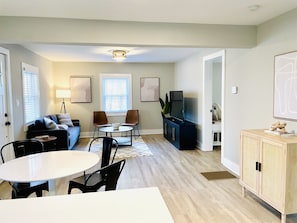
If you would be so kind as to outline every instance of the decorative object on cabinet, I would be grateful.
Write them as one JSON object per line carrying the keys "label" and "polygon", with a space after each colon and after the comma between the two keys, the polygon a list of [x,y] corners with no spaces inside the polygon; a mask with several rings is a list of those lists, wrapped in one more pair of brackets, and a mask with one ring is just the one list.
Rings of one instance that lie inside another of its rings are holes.
{"label": "decorative object on cabinet", "polygon": [[72,77],[70,78],[71,96],[71,102],[74,103],[88,103],[92,102],[91,87],[91,78],[89,77]]}
{"label": "decorative object on cabinet", "polygon": [[267,134],[262,130],[241,130],[241,164],[240,183],[242,186],[242,195],[246,197],[246,190],[251,192],[270,205],[281,213],[281,222],[286,223],[286,215],[290,214],[297,213],[297,185],[296,181],[297,177],[297,171],[295,171],[297,167],[297,137],[293,136],[289,138],[282,137],[275,135]]}

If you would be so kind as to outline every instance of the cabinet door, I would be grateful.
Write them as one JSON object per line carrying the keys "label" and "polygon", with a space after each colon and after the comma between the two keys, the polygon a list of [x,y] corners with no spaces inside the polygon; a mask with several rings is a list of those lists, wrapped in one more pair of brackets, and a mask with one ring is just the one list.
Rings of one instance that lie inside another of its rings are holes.
{"label": "cabinet door", "polygon": [[249,190],[256,194],[257,194],[258,190],[258,177],[259,175],[257,170],[256,172],[256,164],[259,160],[259,151],[260,141],[258,138],[247,135],[242,135],[241,138],[241,182],[245,188],[246,187]]}
{"label": "cabinet door", "polygon": [[282,201],[284,193],[283,192],[284,189],[283,186],[285,182],[285,169],[284,165],[285,157],[285,147],[281,144],[280,144],[263,139],[261,147],[261,161],[262,165],[261,170],[260,187],[259,194],[265,201],[269,203],[274,207],[278,209],[281,208]]}

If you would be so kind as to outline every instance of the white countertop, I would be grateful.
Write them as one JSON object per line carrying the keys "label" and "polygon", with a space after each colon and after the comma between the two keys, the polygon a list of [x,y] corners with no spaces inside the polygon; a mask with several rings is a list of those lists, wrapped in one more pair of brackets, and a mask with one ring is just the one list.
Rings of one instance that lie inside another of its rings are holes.
{"label": "white countertop", "polygon": [[1,222],[48,223],[58,222],[65,223],[98,223],[102,222],[115,223],[174,223],[174,222],[158,188],[148,188],[121,190],[79,194],[63,195],[35,198],[4,200],[0,200],[0,210]]}

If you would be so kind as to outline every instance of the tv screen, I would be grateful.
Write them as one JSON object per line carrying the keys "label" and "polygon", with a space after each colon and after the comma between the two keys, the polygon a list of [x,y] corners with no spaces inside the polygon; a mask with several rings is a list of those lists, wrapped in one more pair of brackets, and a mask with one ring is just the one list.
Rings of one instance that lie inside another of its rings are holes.
{"label": "tv screen", "polygon": [[170,115],[175,118],[180,120],[184,120],[184,106],[183,91],[170,91]]}

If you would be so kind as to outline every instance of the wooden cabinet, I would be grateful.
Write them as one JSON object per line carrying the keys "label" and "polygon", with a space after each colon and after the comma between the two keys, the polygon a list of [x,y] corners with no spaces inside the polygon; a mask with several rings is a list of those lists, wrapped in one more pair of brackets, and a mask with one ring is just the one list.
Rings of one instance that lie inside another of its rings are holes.
{"label": "wooden cabinet", "polygon": [[197,134],[196,125],[193,123],[186,121],[180,121],[176,119],[170,118],[163,118],[163,133],[165,138],[173,144],[176,148],[181,149],[194,149],[196,148],[197,140]]}
{"label": "wooden cabinet", "polygon": [[243,188],[243,195],[245,196],[247,189],[279,211],[282,215],[282,222],[285,223],[287,214],[297,213],[297,136],[292,136],[286,137],[269,134],[264,132],[264,130],[243,130],[241,133],[241,164],[240,183]]}

